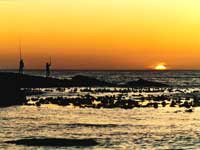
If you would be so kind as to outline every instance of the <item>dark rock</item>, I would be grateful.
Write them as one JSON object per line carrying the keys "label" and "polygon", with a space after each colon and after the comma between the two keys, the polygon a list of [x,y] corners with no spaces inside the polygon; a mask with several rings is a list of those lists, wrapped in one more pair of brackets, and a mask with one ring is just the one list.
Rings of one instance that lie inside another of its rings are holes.
{"label": "dark rock", "polygon": [[[6,75],[8,74],[1,74],[0,72],[0,107],[5,107],[15,105],[20,105],[26,102],[25,95],[20,90],[20,88],[16,81],[17,80],[13,80],[8,76]],[[13,78],[17,77],[15,76],[16,74],[15,75],[13,73]]]}
{"label": "dark rock", "polygon": [[191,109],[186,109],[185,112],[192,113],[194,111]]}
{"label": "dark rock", "polygon": [[139,81],[132,81],[125,84],[125,86],[132,87],[167,87],[170,86],[162,83],[154,82],[142,79],[137,80]]}
{"label": "dark rock", "polygon": [[190,108],[191,106],[186,100],[183,104],[179,105],[181,107]]}
{"label": "dark rock", "polygon": [[[72,78],[72,80],[63,79],[51,78],[49,76],[49,78],[37,76],[25,75],[13,73],[9,73],[1,72],[0,75],[0,79],[12,82],[16,85],[17,85],[21,88],[42,88],[61,87],[68,87],[75,86],[73,87],[80,86],[92,86],[90,87],[97,86],[108,86],[112,85],[112,84],[93,78],[85,76],[81,76],[79,75]],[[5,82],[4,82],[5,84],[7,83]]]}
{"label": "dark rock", "polygon": [[175,107],[176,105],[176,103],[173,99],[171,103],[170,102],[170,107]]}
{"label": "dark rock", "polygon": [[161,103],[164,108],[166,105],[167,105],[165,101],[164,101]]}
{"label": "dark rock", "polygon": [[158,103],[153,103],[153,106],[156,110],[158,107]]}
{"label": "dark rock", "polygon": [[14,141],[7,141],[4,143],[11,144],[21,145],[30,146],[44,146],[61,147],[70,147],[74,146],[79,147],[84,147],[95,146],[99,144],[93,139],[70,139],[54,138],[50,138],[40,139],[34,138],[32,139],[22,139]]}
{"label": "dark rock", "polygon": [[[62,87],[85,87],[83,86],[90,87],[116,87],[120,85],[110,83],[103,81],[101,81],[95,78],[80,75],[74,76],[71,80],[63,79],[49,78],[37,76],[33,76],[14,73],[10,73],[0,72],[0,107],[10,106],[15,105],[21,105],[25,103],[26,103],[26,94],[30,94],[31,95],[32,93],[25,91],[20,91],[21,88],[48,88],[55,87],[60,88],[59,91],[63,91]],[[153,82],[141,79],[137,81],[129,82],[125,85],[123,86],[128,87],[166,87],[167,85],[161,83]],[[128,103],[124,103],[124,102],[114,104],[114,102],[112,102],[114,98],[110,98],[109,102],[104,102],[102,101],[104,107],[111,108],[115,107],[115,105],[118,107],[122,107],[130,109],[131,108],[137,106],[130,101]],[[92,106],[92,102],[93,98],[86,97],[87,100],[85,100],[85,105]],[[63,105],[69,105],[69,103],[64,103],[58,100],[58,104]],[[132,89],[128,89],[120,91],[122,93],[127,93]],[[80,106],[80,103],[78,99],[74,104],[76,107],[76,105]],[[40,91],[36,91],[37,95],[42,93]],[[52,100],[49,100],[50,103],[56,103]],[[40,106],[41,102],[39,102],[36,106]],[[120,95],[117,99],[121,99]],[[102,91],[103,92],[107,91],[106,90],[106,89]],[[105,98],[109,100],[109,97]],[[95,91],[98,92],[100,91]],[[42,102],[45,103],[47,102]],[[97,106],[100,107],[102,106]]]}

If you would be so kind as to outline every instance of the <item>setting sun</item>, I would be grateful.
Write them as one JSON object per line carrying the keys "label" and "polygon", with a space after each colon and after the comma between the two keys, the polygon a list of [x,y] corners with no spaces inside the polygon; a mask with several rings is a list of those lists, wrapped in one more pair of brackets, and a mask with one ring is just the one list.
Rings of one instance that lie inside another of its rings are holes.
{"label": "setting sun", "polygon": [[158,64],[157,67],[156,65],[154,69],[157,70],[166,70],[168,68],[163,64]]}
{"label": "setting sun", "polygon": [[[42,69],[45,61],[51,56],[53,61],[53,69],[102,70],[148,70],[150,65],[163,60],[170,63],[170,66],[175,70],[200,69],[200,63],[199,59],[200,53],[200,31],[199,27],[200,21],[200,0],[26,0],[0,0],[0,16],[1,20],[0,31],[0,39],[1,43],[0,52],[0,64],[2,69],[14,69],[18,68],[18,60],[19,52],[18,47],[19,36],[22,42],[22,53],[25,60],[26,69]],[[154,64],[150,69],[156,69]],[[163,65],[157,67],[164,69]]]}

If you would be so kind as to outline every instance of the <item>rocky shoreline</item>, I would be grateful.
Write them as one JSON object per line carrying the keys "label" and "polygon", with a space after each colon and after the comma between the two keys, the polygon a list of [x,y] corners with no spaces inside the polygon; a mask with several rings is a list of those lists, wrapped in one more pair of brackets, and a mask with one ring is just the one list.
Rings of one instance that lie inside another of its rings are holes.
{"label": "rocky shoreline", "polygon": [[1,72],[0,75],[0,84],[1,82],[0,91],[0,107],[10,106],[15,105],[21,105],[25,103],[26,101],[26,93],[23,92],[19,89],[26,88],[49,88],[58,87],[56,88],[63,87],[123,87],[127,88],[146,87],[168,87],[168,85],[160,83],[148,81],[146,80],[140,79],[136,81],[131,81],[127,83],[123,84],[116,84],[110,83],[96,79],[91,77],[79,75],[72,77],[72,79],[65,79],[49,78],[37,76],[23,75],[15,73]]}

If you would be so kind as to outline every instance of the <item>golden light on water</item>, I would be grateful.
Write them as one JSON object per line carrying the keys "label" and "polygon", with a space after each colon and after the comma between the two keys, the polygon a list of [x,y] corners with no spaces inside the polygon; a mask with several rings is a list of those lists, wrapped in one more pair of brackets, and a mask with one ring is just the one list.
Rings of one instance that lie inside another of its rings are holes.
{"label": "golden light on water", "polygon": [[157,65],[156,65],[154,69],[157,70],[167,70],[167,68],[165,64],[159,64]]}

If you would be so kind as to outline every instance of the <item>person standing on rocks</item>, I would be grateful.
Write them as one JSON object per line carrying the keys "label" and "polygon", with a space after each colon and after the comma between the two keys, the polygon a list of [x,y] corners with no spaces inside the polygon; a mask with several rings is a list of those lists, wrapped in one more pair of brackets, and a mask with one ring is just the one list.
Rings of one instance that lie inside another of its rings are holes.
{"label": "person standing on rocks", "polygon": [[24,61],[22,57],[21,46],[21,40],[19,44],[20,55],[19,68],[19,74],[23,74],[24,72],[24,68],[25,64],[24,66]]}
{"label": "person standing on rocks", "polygon": [[51,65],[51,59],[50,57],[50,62],[47,62],[46,65],[46,77],[50,77],[51,71],[50,69]]}

